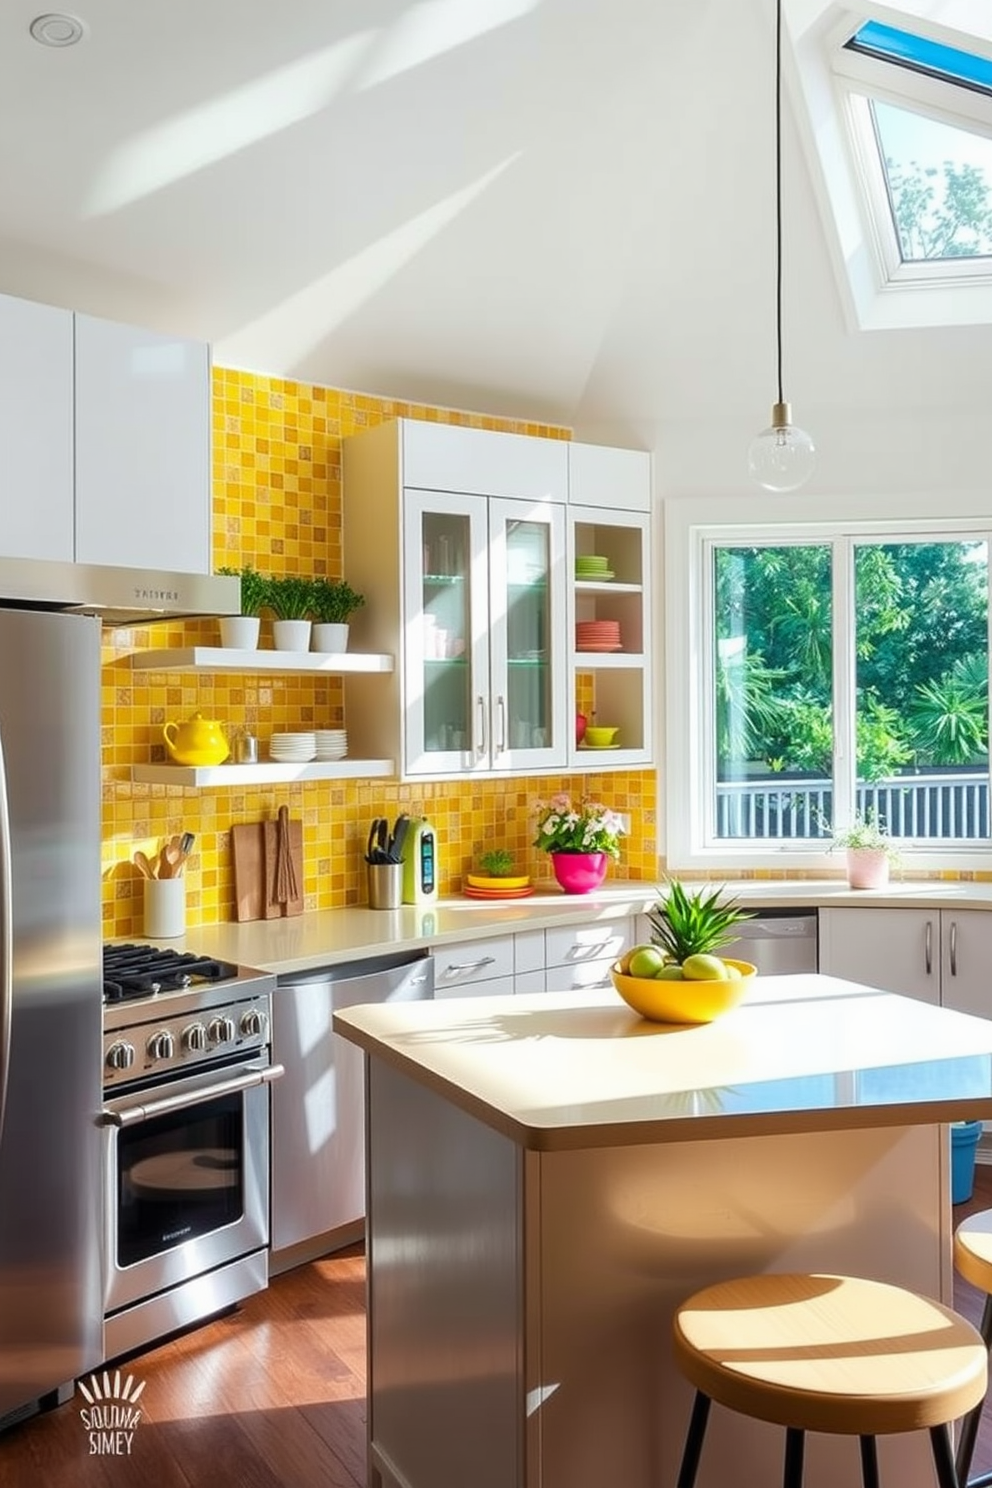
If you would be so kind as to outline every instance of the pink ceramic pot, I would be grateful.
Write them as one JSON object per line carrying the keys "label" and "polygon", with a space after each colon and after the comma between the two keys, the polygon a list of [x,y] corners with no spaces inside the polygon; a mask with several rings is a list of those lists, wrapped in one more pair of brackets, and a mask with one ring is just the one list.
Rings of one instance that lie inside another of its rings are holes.
{"label": "pink ceramic pot", "polygon": [[557,881],[566,893],[579,894],[589,893],[600,886],[605,879],[609,860],[608,854],[602,852],[594,853],[578,853],[556,852],[551,854],[552,866]]}
{"label": "pink ceramic pot", "polygon": [[587,725],[587,716],[580,712],[576,713],[576,744],[581,745],[585,737]]}

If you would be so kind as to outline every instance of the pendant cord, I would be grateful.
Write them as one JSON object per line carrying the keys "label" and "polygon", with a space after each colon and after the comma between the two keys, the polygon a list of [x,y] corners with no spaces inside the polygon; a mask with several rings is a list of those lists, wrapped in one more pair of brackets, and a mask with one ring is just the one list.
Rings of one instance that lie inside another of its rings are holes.
{"label": "pendant cord", "polygon": [[782,299],[782,189],[781,140],[781,92],[782,0],[777,0],[776,9],[775,96],[775,161],[776,183],[776,315],[778,403],[783,404]]}

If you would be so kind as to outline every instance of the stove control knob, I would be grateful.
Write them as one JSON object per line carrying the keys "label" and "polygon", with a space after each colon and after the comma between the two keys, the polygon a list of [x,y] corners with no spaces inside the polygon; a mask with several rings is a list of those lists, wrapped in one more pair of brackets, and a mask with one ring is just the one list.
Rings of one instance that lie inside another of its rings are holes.
{"label": "stove control knob", "polygon": [[133,1065],[135,1058],[135,1050],[133,1045],[124,1040],[118,1040],[108,1048],[106,1056],[106,1065],[112,1070],[117,1071],[126,1070]]}
{"label": "stove control knob", "polygon": [[185,1028],[182,1035],[183,1048],[188,1052],[203,1052],[207,1046],[207,1031],[203,1023],[192,1023]]}
{"label": "stove control knob", "polygon": [[216,1016],[211,1020],[208,1030],[209,1039],[213,1044],[218,1045],[232,1042],[236,1034],[236,1028],[234,1020],[229,1016]]}
{"label": "stove control knob", "polygon": [[251,1008],[242,1015],[240,1023],[240,1031],[244,1037],[259,1037],[264,1038],[266,1031],[266,1018],[264,1013],[256,1008]]}
{"label": "stove control knob", "polygon": [[172,1033],[167,1030],[159,1030],[149,1038],[147,1046],[147,1054],[152,1061],[167,1060],[173,1056],[175,1048],[175,1042]]}

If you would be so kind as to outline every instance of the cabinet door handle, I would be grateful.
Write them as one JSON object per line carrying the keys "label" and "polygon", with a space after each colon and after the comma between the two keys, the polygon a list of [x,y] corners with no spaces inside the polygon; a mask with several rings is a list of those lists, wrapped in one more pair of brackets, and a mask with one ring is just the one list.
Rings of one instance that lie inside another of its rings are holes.
{"label": "cabinet door handle", "polygon": [[925,971],[928,976],[932,974],[933,967],[932,948],[932,922],[927,920],[925,935]]}
{"label": "cabinet door handle", "polygon": [[442,978],[447,978],[460,976],[466,973],[478,970],[495,963],[495,956],[485,956],[474,962],[468,963],[448,963],[441,973]]}
{"label": "cabinet door handle", "polygon": [[477,755],[481,757],[485,755],[488,749],[487,732],[487,713],[484,696],[479,695],[477,699],[477,711],[479,724],[478,741],[476,748]]}
{"label": "cabinet door handle", "polygon": [[956,921],[952,921],[950,929],[949,960],[951,976],[957,976],[956,948],[957,928]]}
{"label": "cabinet door handle", "polygon": [[497,713],[496,750],[497,754],[504,752],[506,748],[506,709],[504,697],[500,695],[497,699]]}

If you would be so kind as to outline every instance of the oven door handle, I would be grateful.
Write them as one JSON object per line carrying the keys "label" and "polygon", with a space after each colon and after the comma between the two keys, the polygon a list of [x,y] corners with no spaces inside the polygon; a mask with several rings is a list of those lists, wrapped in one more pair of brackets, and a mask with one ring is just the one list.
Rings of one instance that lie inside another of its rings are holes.
{"label": "oven door handle", "polygon": [[120,1128],[132,1126],[154,1117],[205,1102],[217,1097],[267,1084],[281,1077],[286,1072],[282,1064],[271,1064],[264,1066],[248,1067],[240,1074],[193,1091],[159,1098],[143,1104],[128,1106],[118,1110],[104,1108],[101,1114],[102,1123]]}

